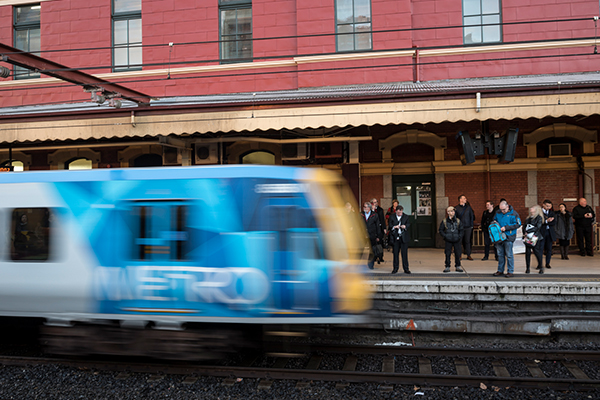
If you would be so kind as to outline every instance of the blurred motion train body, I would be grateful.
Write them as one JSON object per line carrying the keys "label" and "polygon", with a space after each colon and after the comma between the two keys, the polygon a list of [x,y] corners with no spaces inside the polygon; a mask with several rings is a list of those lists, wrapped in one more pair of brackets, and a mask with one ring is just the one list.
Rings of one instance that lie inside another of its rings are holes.
{"label": "blurred motion train body", "polygon": [[0,174],[0,318],[13,321],[25,318],[39,322],[50,353],[100,353],[201,358],[207,347],[231,346],[244,340],[245,333],[266,327],[361,322],[370,307],[370,294],[362,278],[365,229],[357,214],[347,212],[344,204],[354,198],[342,178],[326,170],[265,166],[224,166],[75,171],[47,171]]}

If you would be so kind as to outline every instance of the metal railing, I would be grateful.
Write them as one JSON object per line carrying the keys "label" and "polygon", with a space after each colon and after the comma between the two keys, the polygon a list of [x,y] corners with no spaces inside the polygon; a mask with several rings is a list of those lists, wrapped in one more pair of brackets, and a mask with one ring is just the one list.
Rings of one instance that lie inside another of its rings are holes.
{"label": "metal railing", "polygon": [[[484,243],[483,232],[480,226],[478,226],[473,228],[473,236],[472,247],[484,247]],[[594,251],[600,251],[600,224],[597,223],[593,225],[592,240],[594,247]],[[577,244],[576,235],[574,234],[570,242],[570,247],[574,247],[577,248]],[[557,246],[557,244],[554,245]]]}

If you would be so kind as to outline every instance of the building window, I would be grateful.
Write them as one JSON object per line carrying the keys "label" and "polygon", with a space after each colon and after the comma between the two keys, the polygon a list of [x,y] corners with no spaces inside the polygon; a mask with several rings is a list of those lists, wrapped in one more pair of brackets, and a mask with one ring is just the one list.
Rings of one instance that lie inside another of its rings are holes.
{"label": "building window", "polygon": [[340,52],[349,51],[372,50],[372,42],[371,7],[370,0],[336,0],[336,18],[337,50]]}
{"label": "building window", "polygon": [[464,44],[494,43],[501,42],[501,19],[500,8],[501,10],[500,0],[463,0],[463,20]]}
{"label": "building window", "polygon": [[142,33],[141,10],[141,0],[113,0],[113,70],[116,72],[121,71],[138,70],[142,70]]}
{"label": "building window", "polygon": [[[40,4],[33,4],[35,5],[17,6],[13,8],[14,14],[13,18],[14,24],[14,47],[23,51],[29,52],[35,55],[40,55],[40,14],[41,8]],[[14,79],[20,79],[37,78],[41,75],[25,68],[16,66],[14,69]]]}
{"label": "building window", "polygon": [[93,161],[86,158],[77,158],[69,161],[65,163],[65,165],[66,169],[71,170],[83,170],[92,169],[93,167]]}
{"label": "building window", "polygon": [[235,62],[250,61],[253,55],[252,32],[252,3],[248,0],[219,0],[220,14],[220,35],[221,39],[220,54],[221,60],[228,62]]}

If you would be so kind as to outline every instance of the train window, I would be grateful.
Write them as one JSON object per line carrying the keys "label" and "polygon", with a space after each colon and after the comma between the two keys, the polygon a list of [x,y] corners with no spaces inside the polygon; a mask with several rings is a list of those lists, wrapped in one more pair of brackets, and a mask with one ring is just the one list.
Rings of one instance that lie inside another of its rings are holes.
{"label": "train window", "polygon": [[53,220],[53,214],[51,210],[47,208],[19,208],[12,211],[11,259],[15,261],[40,262],[47,261],[49,258],[52,222]]}
{"label": "train window", "polygon": [[180,261],[189,259],[189,242],[188,217],[189,208],[184,205],[158,202],[153,204],[134,206],[131,212],[133,219],[134,232],[133,237],[133,259],[153,261],[163,260]]}

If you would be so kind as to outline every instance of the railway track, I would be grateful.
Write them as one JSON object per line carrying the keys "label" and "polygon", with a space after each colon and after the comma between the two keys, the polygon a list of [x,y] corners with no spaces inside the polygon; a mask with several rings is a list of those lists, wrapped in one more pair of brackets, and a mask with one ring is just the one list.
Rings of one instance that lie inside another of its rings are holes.
{"label": "railway track", "polygon": [[[246,354],[234,365],[205,365],[173,363],[169,364],[142,362],[0,356],[0,364],[26,367],[47,364],[67,366],[82,369],[114,371],[116,379],[126,379],[133,373],[151,374],[149,379],[158,380],[167,375],[185,375],[183,383],[193,383],[202,376],[221,377],[223,385],[234,385],[242,379],[258,379],[258,389],[269,389],[275,380],[297,381],[296,387],[300,389],[310,386],[313,381],[336,382],[336,388],[341,389],[353,383],[378,383],[381,390],[393,390],[393,385],[413,385],[423,387],[438,386],[496,388],[513,388],[567,390],[600,390],[600,381],[597,376],[589,376],[590,372],[597,371],[600,360],[600,351],[512,350],[415,347],[380,346],[311,345],[293,345],[293,353],[286,349],[266,354]],[[343,363],[334,368],[330,365],[323,369],[322,362],[328,358],[343,359]],[[487,365],[487,374],[473,370],[474,360]],[[563,371],[562,377],[547,371],[548,363]],[[522,368],[516,368],[514,364],[521,364]]]}

